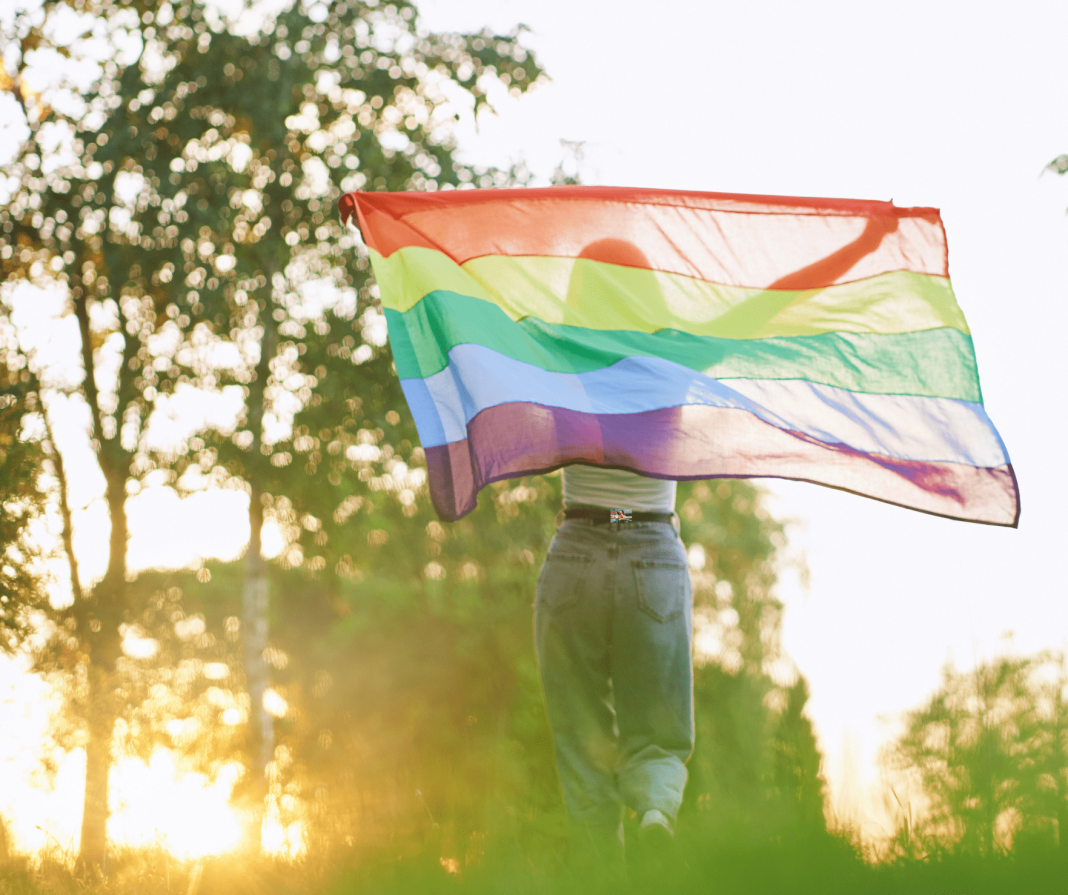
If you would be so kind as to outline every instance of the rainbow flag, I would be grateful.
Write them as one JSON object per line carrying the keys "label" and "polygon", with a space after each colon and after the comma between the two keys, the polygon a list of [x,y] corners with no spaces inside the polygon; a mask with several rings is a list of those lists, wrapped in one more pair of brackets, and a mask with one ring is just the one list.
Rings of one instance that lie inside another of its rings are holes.
{"label": "rainbow flag", "polygon": [[357,217],[379,287],[395,363],[425,451],[432,502],[442,519],[457,520],[475,507],[479,490],[490,482],[579,463],[619,468],[665,479],[772,477],[809,481],[952,519],[1015,526],[1019,517],[1019,489],[1005,446],[984,410],[971,337],[950,285],[946,239],[938,210],[871,201],[792,198],[600,187],[349,194],[341,198],[342,218]]}

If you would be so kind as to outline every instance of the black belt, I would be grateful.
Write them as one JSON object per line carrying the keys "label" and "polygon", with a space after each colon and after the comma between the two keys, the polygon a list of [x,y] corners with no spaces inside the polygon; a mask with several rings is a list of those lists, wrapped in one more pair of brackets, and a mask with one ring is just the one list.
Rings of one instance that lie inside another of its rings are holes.
{"label": "black belt", "polygon": [[591,521],[597,524],[607,524],[615,522],[654,522],[673,523],[674,513],[634,511],[619,509],[585,507],[565,509],[564,514],[565,519],[582,519]]}

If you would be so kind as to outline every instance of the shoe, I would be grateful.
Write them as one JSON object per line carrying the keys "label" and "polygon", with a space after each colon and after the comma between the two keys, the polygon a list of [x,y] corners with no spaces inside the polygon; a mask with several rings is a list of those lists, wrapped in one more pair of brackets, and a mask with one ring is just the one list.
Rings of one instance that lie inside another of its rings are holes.
{"label": "shoe", "polygon": [[639,835],[642,840],[651,844],[665,844],[673,839],[674,835],[670,819],[662,812],[656,808],[647,810],[643,815],[639,827]]}
{"label": "shoe", "polygon": [[634,869],[641,874],[653,874],[649,878],[650,882],[668,869],[674,849],[674,836],[670,818],[658,809],[649,809],[642,815],[637,834],[637,840],[634,852]]}

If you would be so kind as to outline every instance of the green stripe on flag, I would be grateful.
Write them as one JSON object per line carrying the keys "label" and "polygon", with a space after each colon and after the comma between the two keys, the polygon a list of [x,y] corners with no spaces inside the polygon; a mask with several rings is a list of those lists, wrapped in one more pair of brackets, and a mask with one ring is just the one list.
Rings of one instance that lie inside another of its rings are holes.
{"label": "green stripe on flag", "polygon": [[498,306],[481,299],[440,290],[431,293],[405,313],[386,308],[390,340],[399,377],[403,379],[426,378],[446,368],[449,350],[460,344],[476,344],[552,372],[580,373],[602,369],[630,356],[656,357],[672,361],[718,379],[801,379],[864,393],[916,395],[982,401],[971,338],[954,328],[942,328],[895,334],[835,332],[816,335],[751,339],[729,339],[665,329],[652,333],[629,330],[606,331],[555,323],[531,317],[515,322]]}

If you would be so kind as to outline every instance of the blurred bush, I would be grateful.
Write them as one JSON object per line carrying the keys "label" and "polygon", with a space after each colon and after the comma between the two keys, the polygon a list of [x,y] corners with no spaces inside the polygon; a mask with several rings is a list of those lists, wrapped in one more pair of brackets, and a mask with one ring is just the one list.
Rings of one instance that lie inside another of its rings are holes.
{"label": "blurred bush", "polygon": [[898,854],[921,857],[945,851],[982,856],[1024,849],[1055,850],[1068,855],[1068,678],[1064,656],[1046,652],[1030,657],[1003,657],[965,673],[946,666],[941,686],[924,706],[906,715],[906,729],[884,756],[889,768],[919,781],[925,801],[914,823],[903,824],[895,843]]}

